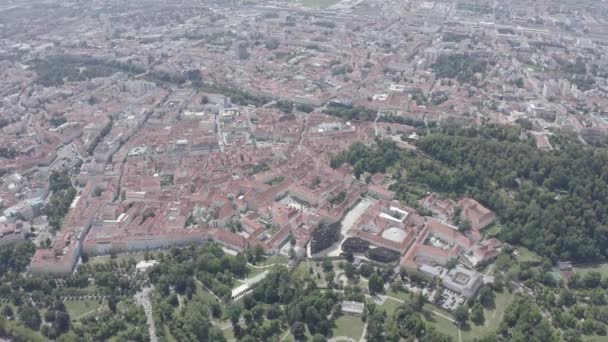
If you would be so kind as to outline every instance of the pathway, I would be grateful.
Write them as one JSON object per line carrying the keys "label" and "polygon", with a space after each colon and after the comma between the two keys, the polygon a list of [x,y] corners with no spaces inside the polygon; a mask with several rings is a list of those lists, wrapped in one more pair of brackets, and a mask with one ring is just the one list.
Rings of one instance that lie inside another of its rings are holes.
{"label": "pathway", "polygon": [[283,336],[281,337],[280,341],[284,341],[289,335],[290,331],[290,329],[287,329],[287,330]]}
{"label": "pathway", "polygon": [[364,326],[364,328],[361,336],[359,342],[364,342],[368,341],[366,339],[367,325],[368,327],[367,321]]}
{"label": "pathway", "polygon": [[208,292],[212,295],[221,303],[223,303],[223,301],[215,294],[208,288],[199,280],[195,276],[195,281],[200,285]]}
{"label": "pathway", "polygon": [[87,312],[83,313],[80,315],[72,319],[72,320],[77,321],[82,318],[89,315],[90,314],[95,312],[100,308],[96,308],[96,309],[91,310]]}
{"label": "pathway", "polygon": [[342,336],[338,336],[336,337],[332,337],[332,338],[327,341],[329,342],[356,342],[358,341],[350,337]]}
{"label": "pathway", "polygon": [[260,269],[269,268],[274,266],[279,265],[287,266],[287,264],[281,263],[277,263],[266,265],[256,265],[248,263],[248,267],[249,266],[253,268]]}
{"label": "pathway", "polygon": [[157,339],[155,324],[152,311],[152,306],[149,295],[152,290],[151,286],[146,288],[134,295],[135,299],[138,304],[143,306],[146,316],[149,329],[150,341],[153,342],[158,342],[158,337]]}

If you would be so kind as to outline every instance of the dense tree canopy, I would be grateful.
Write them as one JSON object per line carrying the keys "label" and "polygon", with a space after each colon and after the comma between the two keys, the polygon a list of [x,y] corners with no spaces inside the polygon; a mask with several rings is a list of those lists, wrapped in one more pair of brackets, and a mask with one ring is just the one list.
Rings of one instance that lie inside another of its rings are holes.
{"label": "dense tree canopy", "polygon": [[544,319],[538,307],[529,298],[521,296],[517,296],[512,304],[505,310],[504,318],[499,327],[499,334],[508,340],[513,341],[531,341],[546,342],[558,340],[555,332],[548,322]]}
{"label": "dense tree canopy", "polygon": [[[449,131],[424,137],[417,145],[421,150],[441,162],[439,177],[430,180],[431,186],[440,191],[461,194],[468,194],[497,211],[504,226],[503,238],[511,242],[523,245],[553,259],[592,260],[605,258],[608,253],[608,150],[586,147],[582,144],[565,139],[558,150],[545,152],[526,142],[519,140],[519,133],[516,129],[492,128]],[[425,180],[431,177],[414,170],[414,177]]]}
{"label": "dense tree canopy", "polygon": [[573,139],[563,136],[556,138],[554,143],[559,144],[559,150],[541,151],[528,140],[521,140],[519,129],[499,126],[470,129],[447,129],[424,136],[416,145],[422,153],[399,150],[393,142],[381,141],[370,147],[356,142],[350,149],[335,156],[332,161],[332,167],[337,167],[346,162],[354,165],[356,175],[366,172],[383,172],[396,165],[399,172],[394,175],[398,182],[392,187],[399,195],[409,191],[412,184],[423,184],[433,190],[454,197],[466,195],[476,199],[496,212],[504,228],[500,237],[508,242],[523,245],[542,255],[554,259],[582,261],[601,260],[608,258],[608,149],[588,147]]}

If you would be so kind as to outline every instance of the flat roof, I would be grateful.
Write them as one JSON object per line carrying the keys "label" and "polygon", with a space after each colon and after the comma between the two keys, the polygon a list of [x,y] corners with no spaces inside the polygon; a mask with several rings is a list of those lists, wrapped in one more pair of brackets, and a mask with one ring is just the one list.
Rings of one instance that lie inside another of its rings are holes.
{"label": "flat roof", "polygon": [[407,234],[405,230],[396,227],[392,227],[387,229],[382,232],[382,238],[393,241],[398,243],[402,241],[406,238]]}

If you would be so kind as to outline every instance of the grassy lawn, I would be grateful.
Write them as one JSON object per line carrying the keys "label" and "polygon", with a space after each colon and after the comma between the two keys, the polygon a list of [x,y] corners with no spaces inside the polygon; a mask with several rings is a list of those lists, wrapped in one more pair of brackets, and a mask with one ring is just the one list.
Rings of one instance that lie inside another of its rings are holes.
{"label": "grassy lawn", "polygon": [[[249,265],[247,267],[248,269],[247,278],[250,278],[262,273],[266,270],[272,268],[267,268],[253,267]],[[239,283],[237,286],[240,285]]]}
{"label": "grassy lawn", "polygon": [[333,332],[333,335],[337,337],[342,336],[350,337],[356,340],[359,340],[363,331],[363,324],[360,317],[357,317],[348,315],[344,315],[337,319],[335,322],[336,327]]}
{"label": "grassy lawn", "polygon": [[595,266],[587,267],[575,267],[575,272],[583,276],[588,273],[593,271],[598,272],[603,276],[601,277],[608,277],[608,264],[600,264]]}
{"label": "grassy lawn", "polygon": [[69,314],[72,320],[77,319],[84,314],[93,311],[97,309],[101,306],[98,300],[79,300],[75,301],[71,300],[66,300],[64,303]]}
{"label": "grassy lawn", "polygon": [[198,282],[196,282],[196,296],[197,296],[205,302],[213,302],[218,300],[210,293]]}
{"label": "grassy lawn", "polygon": [[411,296],[410,298],[410,293],[408,293],[404,291],[393,291],[390,287],[386,293],[386,295],[392,297],[408,302],[412,301]]}
{"label": "grassy lawn", "polygon": [[163,336],[165,341],[170,342],[176,342],[176,340],[171,333],[171,332],[168,326],[164,325],[166,326],[163,326]]}
{"label": "grassy lawn", "polygon": [[470,326],[470,330],[462,330],[462,337],[464,341],[471,341],[475,338],[483,337],[495,332],[503,318],[504,312],[514,299],[514,294],[505,290],[501,293],[496,293],[495,304],[495,308],[492,310],[486,310],[484,307],[484,314],[485,320],[484,324],[478,326],[471,322],[469,322]]}
{"label": "grassy lawn", "polygon": [[297,266],[293,273],[293,276],[299,279],[303,280],[309,277],[310,277],[309,268],[309,264],[305,261],[301,261]]}
{"label": "grassy lawn", "polygon": [[501,231],[502,230],[502,226],[499,223],[495,222],[489,227],[483,231],[484,236],[489,237],[494,237],[498,235]]}
{"label": "grassy lawn", "polygon": [[282,264],[287,265],[289,261],[288,257],[281,255],[272,255],[274,256],[269,256],[267,257],[262,261],[256,264],[258,266],[269,266],[275,264]]}
{"label": "grassy lawn", "polygon": [[516,248],[519,253],[519,258],[518,258],[520,262],[539,262],[542,260],[540,256],[534,252],[522,246],[519,246]]}
{"label": "grassy lawn", "polygon": [[325,8],[340,2],[340,0],[302,0],[298,2],[307,7],[321,8]]}
{"label": "grassy lawn", "polygon": [[37,342],[38,341],[48,341],[48,338],[44,337],[40,332],[33,330],[16,321],[5,321],[4,329],[9,336],[18,338],[23,341]]}
{"label": "grassy lawn", "polygon": [[387,298],[384,303],[381,306],[389,315],[393,313],[396,309],[402,305],[403,305],[403,303],[396,301],[390,298]]}
{"label": "grassy lawn", "polygon": [[[510,293],[506,291],[496,293],[495,304],[495,308],[491,310],[484,309],[484,314],[485,320],[484,324],[478,326],[469,321],[470,328],[461,331],[463,341],[471,341],[475,338],[483,337],[495,332],[503,318],[505,309],[510,305],[514,298],[514,294]],[[424,321],[441,333],[451,336],[456,342],[459,338],[458,333],[458,327],[448,320],[438,315],[434,314],[428,310],[438,311],[447,316],[451,316],[451,314],[430,304],[426,304],[425,307]],[[389,314],[402,304],[389,298],[382,306]],[[400,299],[406,302],[410,302],[409,294],[404,292],[395,292],[391,290],[387,291],[388,296]]]}
{"label": "grassy lawn", "polygon": [[[117,263],[122,261],[123,260],[128,260],[132,258],[133,259],[137,262],[144,260],[145,252],[141,252],[139,253],[129,253],[121,254],[117,255],[114,259],[112,259],[110,255],[91,257],[88,262],[92,264],[105,263],[110,262],[108,261],[113,260]],[[157,254],[153,253],[151,253],[155,255]]]}
{"label": "grassy lawn", "polygon": [[236,339],[234,335],[233,329],[231,326],[230,328],[223,330],[222,329],[223,334],[227,341],[236,341]]}
{"label": "grassy lawn", "polygon": [[427,311],[426,310],[426,314],[422,316],[423,320],[427,326],[431,326],[437,331],[446,335],[452,337],[453,341],[458,341],[459,339],[458,327],[450,321],[440,316],[435,315]]}

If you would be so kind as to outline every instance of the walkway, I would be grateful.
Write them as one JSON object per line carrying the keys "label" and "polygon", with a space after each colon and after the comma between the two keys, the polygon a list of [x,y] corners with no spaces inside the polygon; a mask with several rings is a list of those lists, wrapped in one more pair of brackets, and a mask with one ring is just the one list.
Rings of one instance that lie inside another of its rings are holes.
{"label": "walkway", "polygon": [[153,342],[159,342],[156,334],[156,330],[155,323],[153,318],[152,305],[150,299],[150,293],[153,289],[150,287],[145,287],[142,291],[135,294],[135,300],[138,304],[143,306],[146,316],[149,329],[150,341]]}

